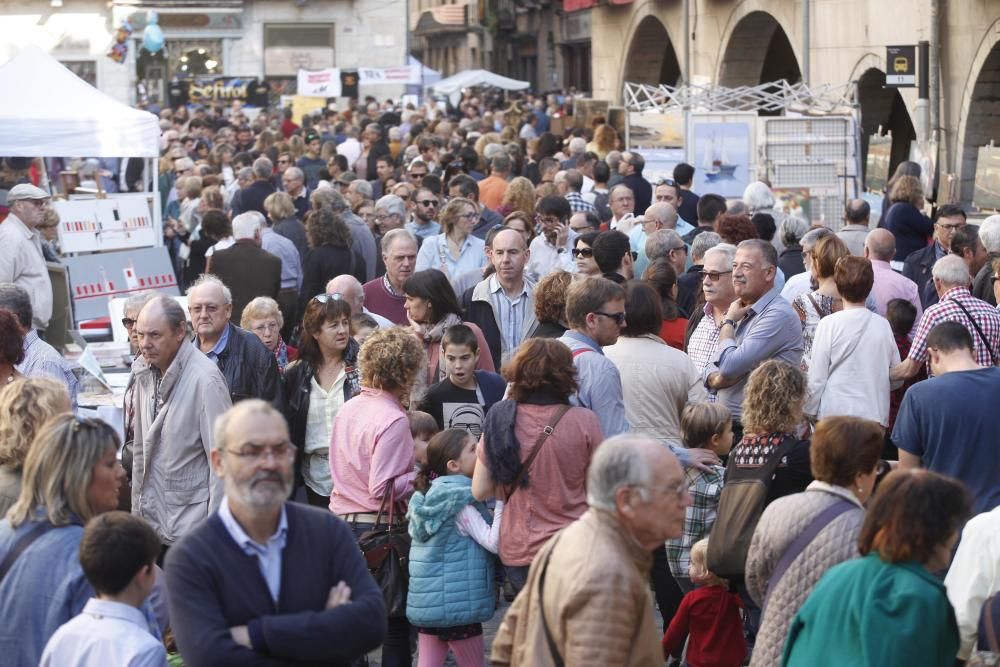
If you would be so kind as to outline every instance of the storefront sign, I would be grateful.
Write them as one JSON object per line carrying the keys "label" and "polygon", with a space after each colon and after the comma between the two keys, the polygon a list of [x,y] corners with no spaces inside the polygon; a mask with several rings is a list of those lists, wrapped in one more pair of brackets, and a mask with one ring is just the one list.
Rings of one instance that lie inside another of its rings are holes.
{"label": "storefront sign", "polygon": [[331,98],[341,96],[341,74],[339,68],[328,68],[314,71],[299,69],[297,75],[297,95],[305,97]]}
{"label": "storefront sign", "polygon": [[227,103],[237,100],[251,106],[267,106],[269,89],[267,83],[251,78],[227,77],[184,79],[171,82],[169,92],[171,107],[183,104],[209,104],[217,102]]}

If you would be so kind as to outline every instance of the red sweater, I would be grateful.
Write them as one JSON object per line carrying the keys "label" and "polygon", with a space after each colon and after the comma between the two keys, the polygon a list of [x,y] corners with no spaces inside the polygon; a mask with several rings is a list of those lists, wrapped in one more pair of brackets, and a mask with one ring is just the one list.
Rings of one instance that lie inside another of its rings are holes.
{"label": "red sweater", "polygon": [[739,667],[746,657],[747,649],[743,632],[743,624],[740,612],[744,607],[738,595],[729,591],[723,586],[700,587],[685,595],[662,640],[666,657],[682,646],[685,639],[690,633],[687,651],[686,660],[690,667]]}
{"label": "red sweater", "polygon": [[365,305],[369,310],[386,318],[398,325],[407,325],[408,321],[405,309],[405,296],[395,296],[387,291],[383,281],[383,277],[379,276],[363,285],[363,290],[365,297]]}

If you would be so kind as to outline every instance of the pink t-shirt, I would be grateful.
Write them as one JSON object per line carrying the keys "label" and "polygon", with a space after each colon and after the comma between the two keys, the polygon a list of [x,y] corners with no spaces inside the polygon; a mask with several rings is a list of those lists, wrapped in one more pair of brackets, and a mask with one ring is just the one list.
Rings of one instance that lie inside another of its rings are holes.
{"label": "pink t-shirt", "polygon": [[344,404],[338,412],[332,424],[329,456],[333,488],[330,498],[329,510],[339,515],[362,512],[377,512],[388,489],[389,481],[395,478],[395,500],[407,500],[413,492],[414,468],[414,446],[407,415],[397,398],[387,393],[363,388],[362,393]]}
{"label": "pink t-shirt", "polygon": [[[600,423],[596,415],[587,408],[573,407],[565,414],[544,444],[528,473],[529,486],[516,491],[505,505],[504,519],[500,531],[500,558],[504,564],[514,566],[528,565],[541,547],[555,532],[579,518],[588,508],[586,501],[586,475],[592,455],[603,439]],[[522,462],[529,457],[544,427],[548,425],[557,405],[518,404],[515,435],[520,444],[520,458]],[[489,443],[484,434],[477,451],[479,461],[488,467],[486,453]]]}

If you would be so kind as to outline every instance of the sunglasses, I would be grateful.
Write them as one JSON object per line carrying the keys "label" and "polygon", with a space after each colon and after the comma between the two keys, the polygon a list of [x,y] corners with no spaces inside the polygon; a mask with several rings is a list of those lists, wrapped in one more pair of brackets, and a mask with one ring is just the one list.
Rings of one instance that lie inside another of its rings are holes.
{"label": "sunglasses", "polygon": [[581,257],[588,259],[593,257],[593,248],[572,248],[571,253],[574,258]]}
{"label": "sunglasses", "polygon": [[622,326],[626,320],[626,312],[608,313],[600,311],[593,311],[593,314],[606,317],[613,319],[618,326]]}
{"label": "sunglasses", "polygon": [[733,273],[730,269],[729,271],[699,271],[700,275],[703,279],[707,278],[713,282],[720,280],[721,276]]}
{"label": "sunglasses", "polygon": [[409,174],[409,178],[416,180],[421,179],[427,175],[427,173],[426,172],[422,173],[418,173],[414,172]]}
{"label": "sunglasses", "polygon": [[416,202],[420,205],[427,207],[438,207],[438,202],[434,200],[419,200]]}
{"label": "sunglasses", "polygon": [[134,326],[137,320],[130,318],[121,318],[121,324],[126,328],[130,328]]}
{"label": "sunglasses", "polygon": [[345,299],[344,295],[340,293],[333,293],[331,294],[319,294],[313,297],[312,300],[322,304],[326,304],[332,301],[340,301]]}

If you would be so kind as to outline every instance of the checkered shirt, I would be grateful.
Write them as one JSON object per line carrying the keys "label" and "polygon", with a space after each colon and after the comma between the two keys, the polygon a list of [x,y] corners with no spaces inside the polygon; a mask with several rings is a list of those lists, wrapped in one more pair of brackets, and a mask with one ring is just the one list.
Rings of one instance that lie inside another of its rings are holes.
{"label": "checkered shirt", "polygon": [[[926,340],[931,330],[937,325],[947,321],[957,322],[966,327],[972,338],[976,359],[981,366],[990,367],[994,365],[992,353],[1000,353],[1000,312],[989,304],[973,296],[967,287],[955,287],[944,294],[939,302],[926,309],[920,321],[909,352],[909,358],[922,363],[928,358]],[[962,305],[973,317],[988,342],[989,347],[986,346],[976,329],[958,303]]]}
{"label": "checkered shirt", "polygon": [[710,365],[711,361],[717,353],[720,333],[720,328],[716,325],[711,304],[704,304],[705,314],[696,326],[689,339],[688,347],[686,351],[694,365],[699,375],[703,375],[706,367]]}
{"label": "checkered shirt", "polygon": [[666,547],[669,566],[674,577],[689,578],[690,552],[693,544],[708,536],[716,519],[718,506],[724,480],[725,468],[721,466],[712,466],[711,471],[707,472],[692,468],[686,469],[685,476],[693,502],[687,509],[684,525],[684,531],[681,537],[667,541]]}
{"label": "checkered shirt", "polygon": [[572,191],[564,195],[569,204],[572,212],[588,212],[596,214],[597,212],[595,207],[590,203],[583,199],[580,193]]}

